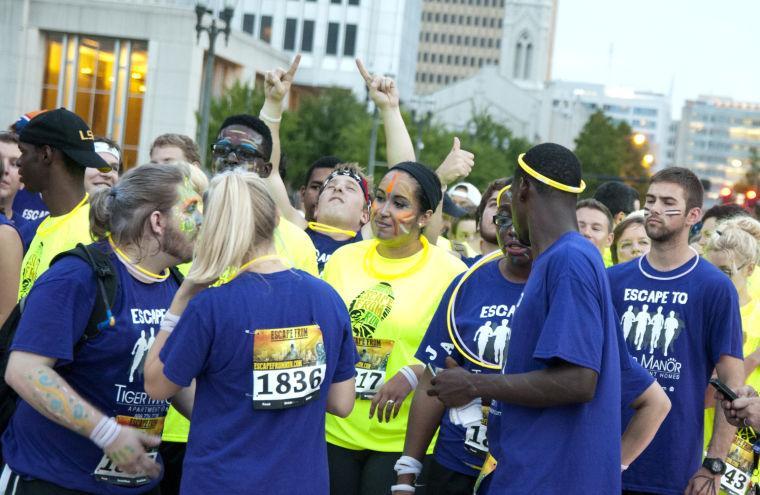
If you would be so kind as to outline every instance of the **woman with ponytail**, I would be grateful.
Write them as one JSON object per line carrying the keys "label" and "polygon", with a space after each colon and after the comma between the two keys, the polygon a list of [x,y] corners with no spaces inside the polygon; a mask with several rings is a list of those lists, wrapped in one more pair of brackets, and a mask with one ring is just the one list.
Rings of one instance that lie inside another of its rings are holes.
{"label": "woman with ponytail", "polygon": [[[15,335],[5,377],[22,399],[2,439],[3,455],[6,462],[1,493],[48,494],[130,494],[157,493],[161,467],[156,452],[168,405],[167,401],[149,401],[143,383],[143,364],[163,317],[179,286],[168,268],[189,260],[200,222],[201,198],[190,188],[188,171],[180,166],[148,165],[129,170],[113,188],[95,190],[90,201],[90,229],[96,241],[79,254],[65,253],[34,283]],[[113,300],[107,303],[107,320],[96,324],[97,332],[92,334],[91,314],[108,298],[100,277],[109,270],[118,283]],[[180,410],[189,403],[180,395],[173,402]],[[102,260],[95,273],[91,260]]]}
{"label": "woman with ponytail", "polygon": [[325,432],[325,412],[344,417],[353,409],[356,354],[348,313],[339,295],[327,284],[303,271],[289,268],[289,263],[275,252],[274,235],[277,219],[276,206],[258,174],[233,169],[214,176],[208,189],[204,223],[199,234],[191,270],[172,304],[146,362],[146,389],[153,400],[165,400],[196,381],[195,395],[180,494],[237,493],[291,494],[296,493],[327,494],[329,489]]}

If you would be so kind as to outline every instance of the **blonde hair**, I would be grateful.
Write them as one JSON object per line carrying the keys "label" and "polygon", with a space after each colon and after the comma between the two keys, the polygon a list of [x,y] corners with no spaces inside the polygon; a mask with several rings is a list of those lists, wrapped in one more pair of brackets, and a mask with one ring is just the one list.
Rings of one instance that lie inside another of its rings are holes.
{"label": "blonde hair", "polygon": [[208,283],[213,282],[232,269],[242,266],[254,253],[271,244],[278,219],[276,206],[268,191],[265,181],[256,174],[238,168],[220,173],[212,178],[205,201],[204,218],[195,246],[193,262],[187,278],[197,283]]}
{"label": "blonde hair", "polygon": [[728,254],[732,261],[737,265],[749,264],[756,265],[760,259],[760,222],[748,216],[737,216],[729,219],[719,224],[716,228],[715,234],[709,240],[705,248],[706,252],[724,252]]}

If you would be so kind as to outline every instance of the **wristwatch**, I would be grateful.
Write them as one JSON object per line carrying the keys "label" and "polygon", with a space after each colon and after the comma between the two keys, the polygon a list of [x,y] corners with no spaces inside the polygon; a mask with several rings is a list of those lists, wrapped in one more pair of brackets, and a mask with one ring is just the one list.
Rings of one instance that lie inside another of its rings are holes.
{"label": "wristwatch", "polygon": [[726,470],[726,465],[722,459],[718,458],[712,458],[706,457],[703,461],[702,466],[715,475],[720,474],[724,474]]}

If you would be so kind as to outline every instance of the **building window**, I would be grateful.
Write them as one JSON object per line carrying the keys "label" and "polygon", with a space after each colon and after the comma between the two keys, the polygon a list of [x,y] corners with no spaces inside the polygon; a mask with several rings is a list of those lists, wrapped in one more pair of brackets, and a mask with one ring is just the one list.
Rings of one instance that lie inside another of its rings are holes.
{"label": "building window", "polygon": [[480,38],[480,45],[481,47],[485,47],[485,40],[486,42],[485,38]]}
{"label": "building window", "polygon": [[484,60],[481,56],[478,60],[478,67],[481,68],[482,68],[484,63]]}
{"label": "building window", "polygon": [[437,43],[438,41],[438,33],[433,33],[433,43]]}
{"label": "building window", "polygon": [[313,45],[314,29],[314,21],[310,20],[304,20],[302,28],[301,51],[309,54],[312,50]]}
{"label": "building window", "polygon": [[459,65],[460,61],[460,57],[458,54],[454,59],[454,63],[455,65]]}
{"label": "building window", "polygon": [[242,30],[250,35],[254,35],[255,21],[255,14],[244,14],[243,19],[243,23]]}
{"label": "building window", "polygon": [[351,5],[357,5],[357,7],[360,3],[360,0],[348,0],[348,4]]}
{"label": "building window", "polygon": [[471,16],[467,16],[466,20],[466,24],[471,26],[472,18]]}
{"label": "building window", "polygon": [[442,21],[443,23],[447,23],[448,21],[448,15],[444,13],[442,17]]}
{"label": "building window", "polygon": [[501,46],[501,39],[496,39],[496,40],[495,44],[496,48],[500,48]]}
{"label": "building window", "polygon": [[440,20],[440,13],[435,13],[435,17],[434,15],[435,22],[439,22]]}
{"label": "building window", "polygon": [[454,42],[454,35],[452,34],[451,33],[448,37],[448,42],[451,44],[455,43]]}
{"label": "building window", "polygon": [[[498,27],[500,30],[503,26],[503,21],[502,19],[498,19]],[[503,7],[503,4],[502,5]]]}
{"label": "building window", "polygon": [[463,36],[459,35],[457,37],[457,44],[461,44],[462,42],[462,37]]}
{"label": "building window", "polygon": [[144,96],[147,88],[148,53],[147,42],[76,35],[75,34],[46,34],[46,56],[40,108],[66,107],[79,114],[95,134],[109,137],[121,144],[126,169],[136,164]]}
{"label": "building window", "polygon": [[463,56],[462,59],[462,65],[466,66],[468,63],[469,58],[467,56]]}
{"label": "building window", "polygon": [[474,67],[476,62],[476,58],[475,57],[471,57],[470,62],[470,66],[473,67]]}
{"label": "building window", "polygon": [[341,4],[342,2],[342,0],[331,0],[331,3],[334,4]]}
{"label": "building window", "polygon": [[287,51],[291,51],[295,50],[295,44],[297,24],[297,19],[291,18],[287,18],[286,21],[285,32],[284,36],[283,49]]}
{"label": "building window", "polygon": [[446,75],[444,80],[445,84],[449,84],[450,82],[450,76]]}
{"label": "building window", "polygon": [[532,43],[528,43],[526,47],[525,63],[524,70],[523,79],[530,79],[531,76],[533,47]]}
{"label": "building window", "polygon": [[426,52],[422,54],[422,58],[423,62],[427,62],[428,60],[428,53]]}
{"label": "building window", "polygon": [[488,47],[491,48],[493,47],[493,42],[494,40],[489,38],[488,41]]}
{"label": "building window", "polygon": [[451,64],[452,62],[452,55],[448,54],[450,55],[447,55],[447,64]]}
{"label": "building window", "polygon": [[458,22],[460,25],[463,24],[464,20],[464,16],[463,15],[459,15],[458,20]]}
{"label": "building window", "polygon": [[337,55],[338,53],[339,24],[331,22],[328,25],[327,41],[326,48],[326,53],[330,55]]}
{"label": "building window", "polygon": [[475,26],[479,26],[479,22],[480,18],[476,16],[475,18],[474,16],[474,24]]}
{"label": "building window", "polygon": [[[357,26],[352,24],[346,24],[345,34],[343,52],[344,56],[355,56],[355,50],[356,36]],[[356,3],[352,3],[352,5],[358,5],[358,0],[356,0]],[[350,5],[352,0],[349,0]]]}
{"label": "building window", "polygon": [[441,84],[442,80],[442,76],[439,74],[437,75],[436,76],[436,83]]}
{"label": "building window", "polygon": [[465,46],[469,46],[470,42],[470,38],[469,36],[465,36],[464,38],[464,42]]}
{"label": "building window", "polygon": [[427,32],[425,34],[425,41],[430,41],[430,34],[431,33]]}
{"label": "building window", "polygon": [[271,43],[272,27],[272,16],[261,16],[259,36],[261,40],[267,43]]}

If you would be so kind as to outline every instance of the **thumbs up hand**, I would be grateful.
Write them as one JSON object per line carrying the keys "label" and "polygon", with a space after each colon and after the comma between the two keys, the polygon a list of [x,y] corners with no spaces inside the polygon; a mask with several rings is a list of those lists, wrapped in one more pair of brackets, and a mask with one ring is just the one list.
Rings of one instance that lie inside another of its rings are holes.
{"label": "thumbs up hand", "polygon": [[437,174],[443,185],[448,185],[456,180],[465,178],[469,175],[475,163],[474,158],[474,154],[462,149],[459,138],[454,137],[452,149],[443,162],[436,171]]}

